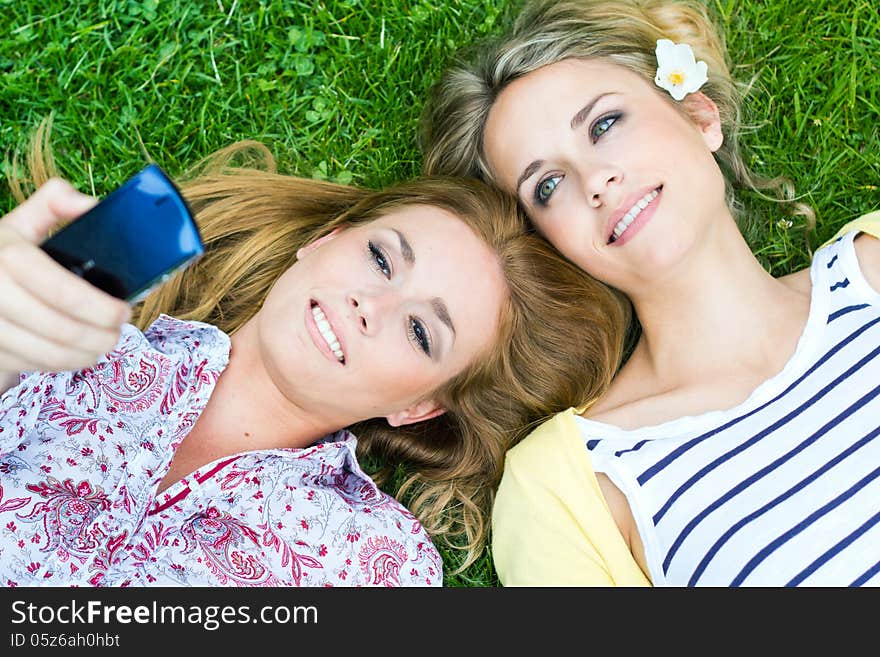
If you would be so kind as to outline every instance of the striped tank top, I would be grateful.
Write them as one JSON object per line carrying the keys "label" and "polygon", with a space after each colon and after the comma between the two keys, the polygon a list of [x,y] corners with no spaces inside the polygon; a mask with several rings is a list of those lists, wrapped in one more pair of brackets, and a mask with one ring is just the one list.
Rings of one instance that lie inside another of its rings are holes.
{"label": "striped tank top", "polygon": [[854,231],[815,253],[811,269],[812,291],[809,317],[794,354],[780,373],[760,385],[744,402],[731,409],[676,419],[659,425],[629,431],[577,417],[595,471],[605,473],[627,498],[643,543],[651,579],[655,585],[684,586],[880,586],[880,294],[871,287],[860,271],[853,243]]}

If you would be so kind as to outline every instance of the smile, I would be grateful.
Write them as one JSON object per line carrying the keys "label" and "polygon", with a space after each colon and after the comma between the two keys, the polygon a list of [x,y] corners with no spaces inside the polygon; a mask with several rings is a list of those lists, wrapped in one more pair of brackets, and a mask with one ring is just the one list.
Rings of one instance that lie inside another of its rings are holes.
{"label": "smile", "polygon": [[320,335],[331,352],[339,362],[344,364],[345,360],[345,355],[341,347],[340,341],[319,305],[313,302],[311,312]]}
{"label": "smile", "polygon": [[614,226],[607,244],[611,244],[621,239],[630,227],[642,213],[658,196],[663,186],[650,190],[631,205],[631,206],[617,222]]}

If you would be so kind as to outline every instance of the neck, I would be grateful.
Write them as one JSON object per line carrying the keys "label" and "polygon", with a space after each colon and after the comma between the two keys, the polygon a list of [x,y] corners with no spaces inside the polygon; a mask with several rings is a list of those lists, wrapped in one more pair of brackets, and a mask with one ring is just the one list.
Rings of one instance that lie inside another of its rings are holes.
{"label": "neck", "polygon": [[220,377],[208,403],[197,423],[197,428],[227,443],[230,450],[235,452],[283,448],[301,448],[311,445],[317,440],[346,426],[344,422],[321,416],[293,402],[275,385],[260,355],[256,321],[251,320],[232,335],[229,364]]}
{"label": "neck", "polygon": [[643,287],[631,297],[644,330],[635,355],[661,380],[672,386],[704,381],[709,377],[737,371],[777,372],[793,353],[809,311],[809,296],[793,290],[767,273],[754,256],[732,219],[714,223],[712,232],[701,240],[673,271]]}

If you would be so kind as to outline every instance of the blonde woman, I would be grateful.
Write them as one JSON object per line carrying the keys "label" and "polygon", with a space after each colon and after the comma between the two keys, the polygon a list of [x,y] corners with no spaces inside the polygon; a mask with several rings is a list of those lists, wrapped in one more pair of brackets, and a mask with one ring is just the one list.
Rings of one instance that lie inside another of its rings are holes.
{"label": "blonde woman", "polygon": [[605,395],[585,400],[544,424],[509,453],[494,512],[494,558],[504,584],[665,585],[880,585],[880,261],[878,214],[851,224],[815,255],[811,268],[776,280],[761,267],[737,228],[736,188],[782,189],[780,181],[762,180],[750,172],[737,144],[740,98],[719,33],[702,3],[670,0],[563,0],[527,2],[512,31],[445,75],[425,117],[426,171],[481,177],[516,195],[540,233],[571,261],[631,299],[642,335]]}
{"label": "blonde woman", "polygon": [[[220,153],[199,175],[181,183],[206,243],[206,256],[135,308],[135,324],[122,325],[128,309],[49,262],[35,246],[58,219],[76,216],[94,202],[53,178],[0,222],[0,369],[17,374],[0,400],[0,473],[4,583],[34,585],[441,585],[443,572],[433,540],[462,549],[462,568],[479,555],[504,452],[527,426],[609,385],[627,306],[527,232],[512,199],[475,181],[421,180],[378,192],[279,175],[264,147],[244,143]],[[409,468],[404,488],[409,510],[380,490],[358,465],[354,449]],[[244,149],[266,162],[262,169],[228,166]],[[558,375],[572,360],[586,364],[580,380]],[[47,177],[40,164],[49,158],[37,150],[31,162],[37,185]],[[581,313],[569,311],[574,299],[593,296]]]}

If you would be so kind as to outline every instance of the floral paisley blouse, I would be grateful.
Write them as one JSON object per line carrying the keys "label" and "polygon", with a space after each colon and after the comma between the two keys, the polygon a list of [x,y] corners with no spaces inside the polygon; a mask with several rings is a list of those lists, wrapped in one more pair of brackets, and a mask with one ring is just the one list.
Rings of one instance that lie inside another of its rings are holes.
{"label": "floral paisley blouse", "polygon": [[91,368],[74,372],[24,374],[19,385],[0,396],[0,586],[441,586],[443,563],[418,520],[393,498],[380,491],[355,461],[355,436],[343,430],[307,448],[247,452],[212,462],[156,495],[176,449],[205,406],[219,376],[228,363],[230,338],[214,326],[162,316],[143,333],[127,324],[116,347]]}

